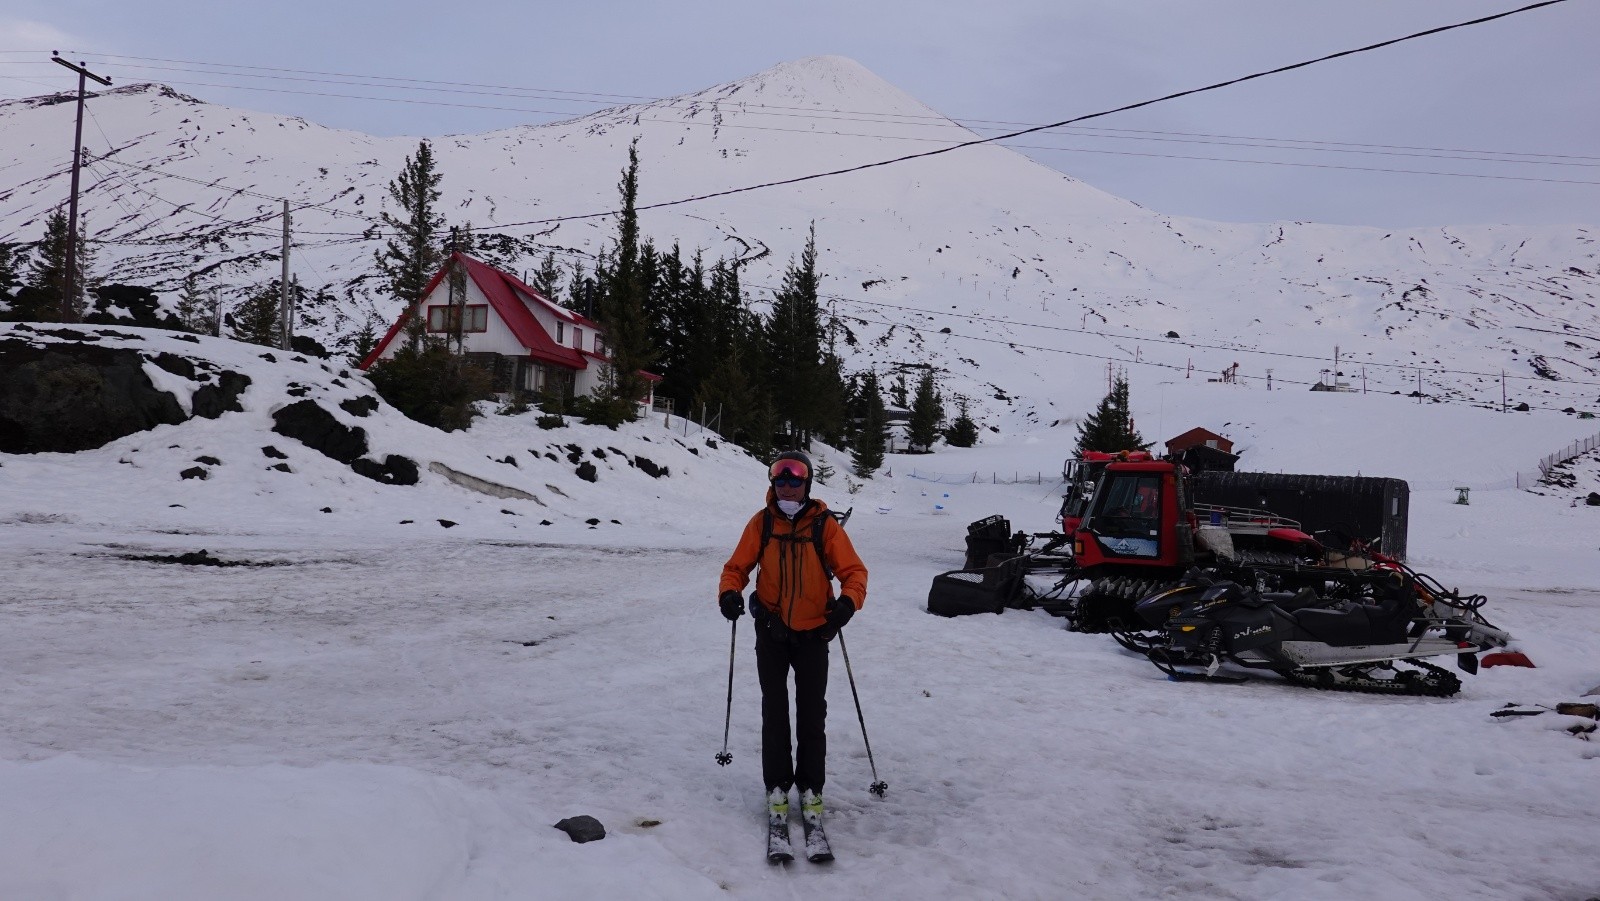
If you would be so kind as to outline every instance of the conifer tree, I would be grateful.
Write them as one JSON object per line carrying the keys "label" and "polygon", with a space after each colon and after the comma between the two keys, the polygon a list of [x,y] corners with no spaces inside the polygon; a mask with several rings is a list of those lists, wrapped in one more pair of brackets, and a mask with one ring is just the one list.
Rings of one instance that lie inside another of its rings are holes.
{"label": "conifer tree", "polygon": [[909,389],[904,372],[897,372],[889,388],[889,393],[896,406],[902,409],[909,409]]}
{"label": "conifer tree", "polygon": [[606,331],[606,342],[610,361],[599,398],[602,411],[597,420],[612,423],[637,419],[636,403],[647,395],[650,386],[642,372],[654,364],[655,352],[651,345],[645,313],[649,261],[642,258],[637,214],[638,160],[637,138],[629,147],[629,162],[618,185],[622,203],[615,256],[603,282],[597,319]]}
{"label": "conifer tree", "polygon": [[376,321],[373,316],[369,314],[364,319],[361,325],[350,338],[350,358],[352,365],[359,365],[376,347],[379,340]]}
{"label": "conifer tree", "polygon": [[[553,302],[560,303],[560,298],[564,277],[560,268],[556,261],[555,251],[548,251],[539,268],[532,273],[530,284],[534,289]],[[581,265],[579,270],[581,274]]]}
{"label": "conifer tree", "polygon": [[816,412],[819,422],[817,434],[827,443],[833,446],[842,446],[849,432],[847,405],[847,388],[843,372],[843,362],[831,349],[825,354],[820,371],[820,384],[816,396]]}
{"label": "conifer tree", "polygon": [[946,443],[953,447],[973,447],[977,442],[979,432],[976,423],[971,419],[968,400],[963,397],[957,400],[958,415],[949,428],[945,433]]}
{"label": "conifer tree", "polygon": [[280,281],[275,279],[267,285],[256,289],[233,311],[230,324],[229,337],[238,341],[270,347],[277,347],[280,336]]}
{"label": "conifer tree", "polygon": [[[660,254],[654,267],[653,285],[647,296],[646,318],[652,346],[656,349],[658,370],[664,379],[657,387],[658,401],[663,395],[689,406],[713,358],[706,354],[696,354],[694,343],[706,340],[703,332],[698,331],[691,319],[697,307],[705,302],[703,272],[687,269],[684,265],[679,246],[675,244],[670,253]],[[696,285],[692,279],[698,276],[701,281]]]}
{"label": "conifer tree", "polygon": [[22,269],[27,261],[19,245],[4,242],[0,242],[0,295],[8,295],[11,289],[21,284]]}
{"label": "conifer tree", "polygon": [[587,273],[582,262],[578,261],[574,265],[573,272],[569,280],[567,293],[560,299],[552,297],[558,304],[571,311],[587,317],[592,317],[594,313],[595,299],[598,288],[595,278]]}
{"label": "conifer tree", "polygon": [[200,288],[195,275],[191,274],[184,279],[177,303],[177,316],[182,327],[185,331],[202,334],[213,334],[215,330],[214,311],[211,302]]}
{"label": "conifer tree", "polygon": [[936,391],[932,368],[926,368],[919,381],[915,396],[912,401],[908,428],[910,445],[929,451],[939,436],[939,427],[944,419],[942,402]]}
{"label": "conifer tree", "polygon": [[868,372],[861,381],[860,401],[864,416],[852,446],[855,474],[861,478],[869,478],[883,465],[885,454],[884,446],[888,436],[888,423],[885,407],[876,375]]}
{"label": "conifer tree", "polygon": [[775,295],[767,330],[766,353],[771,394],[782,415],[789,420],[803,448],[824,424],[820,402],[824,383],[821,314],[818,297],[815,226],[813,221],[806,245],[798,261],[791,260],[782,284]]}
{"label": "conifer tree", "polygon": [[[50,214],[46,219],[44,236],[36,248],[37,254],[31,262],[27,284],[48,297],[36,303],[35,318],[45,322],[61,319],[61,300],[66,288],[68,220],[65,212],[59,209]],[[72,319],[80,319],[87,305],[86,301],[87,291],[94,285],[91,270],[94,254],[86,237],[87,231],[86,217],[80,217],[79,236],[75,250],[74,297],[68,299]],[[53,311],[42,308],[50,301],[57,307]]]}
{"label": "conifer tree", "polygon": [[375,264],[389,293],[409,306],[419,300],[428,282],[443,262],[439,241],[446,219],[436,208],[441,196],[439,186],[443,175],[436,170],[431,145],[425,140],[420,142],[415,155],[407,157],[400,173],[388,186],[388,193],[398,212],[381,211],[380,218],[385,227],[394,233],[375,254]]}
{"label": "conifer tree", "polygon": [[1129,408],[1129,391],[1125,376],[1115,377],[1111,391],[1100,401],[1095,411],[1089,414],[1079,426],[1077,449],[1079,453],[1086,451],[1116,452],[1123,450],[1146,450],[1153,442],[1145,442],[1134,428]]}

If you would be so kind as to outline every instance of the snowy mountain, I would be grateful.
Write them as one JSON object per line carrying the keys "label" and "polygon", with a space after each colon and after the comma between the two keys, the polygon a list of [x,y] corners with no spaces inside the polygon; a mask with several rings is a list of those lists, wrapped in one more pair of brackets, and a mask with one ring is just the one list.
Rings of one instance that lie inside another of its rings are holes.
{"label": "snowy mountain", "polygon": [[[1236,387],[1302,390],[1319,381],[1498,406],[1502,397],[1537,408],[1593,410],[1600,402],[1600,258],[1592,225],[1536,228],[1483,226],[1399,231],[1293,223],[1238,225],[1174,218],[1122,200],[998,146],[986,145],[915,161],[643,212],[640,224],[660,245],[746,259],[745,285],[763,299],[816,221],[825,291],[850,331],[849,367],[926,363],[941,367],[945,394],[971,397],[984,423],[1010,433],[1076,416],[1104,391],[1106,365],[1127,368],[1137,399],[1173,379],[1228,377]],[[328,342],[350,334],[369,316],[387,322],[399,309],[369,283],[376,216],[414,139],[373,137],[209,104],[153,84],[98,93],[89,102],[84,204],[103,277],[172,291],[191,272],[230,298],[277,275],[281,200],[295,206],[293,268],[302,283],[339,299],[310,313],[303,330]],[[613,235],[609,218],[575,218],[612,209],[629,142],[640,139],[641,206],[870,163],[975,137],[848,59],[816,56],[700,92],[553,124],[434,139],[449,221],[504,236],[513,267],[529,268],[552,247],[569,262],[590,259]],[[0,103],[0,240],[36,241],[44,218],[66,195],[73,104],[55,96]]]}

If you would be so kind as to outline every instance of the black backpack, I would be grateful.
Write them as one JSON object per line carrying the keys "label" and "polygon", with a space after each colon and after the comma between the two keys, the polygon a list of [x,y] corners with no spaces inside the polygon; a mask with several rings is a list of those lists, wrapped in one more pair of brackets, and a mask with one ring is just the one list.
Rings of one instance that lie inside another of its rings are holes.
{"label": "black backpack", "polygon": [[[811,540],[830,585],[834,578],[834,573],[824,553],[824,533],[828,519],[834,519],[842,529],[853,511],[853,506],[841,514],[830,510],[826,517],[820,516],[815,519],[811,531]],[[764,507],[761,540],[757,556],[758,565],[763,558],[765,550],[774,535],[774,515],[770,507]],[[792,533],[776,536],[781,541],[801,541],[806,540]]]}

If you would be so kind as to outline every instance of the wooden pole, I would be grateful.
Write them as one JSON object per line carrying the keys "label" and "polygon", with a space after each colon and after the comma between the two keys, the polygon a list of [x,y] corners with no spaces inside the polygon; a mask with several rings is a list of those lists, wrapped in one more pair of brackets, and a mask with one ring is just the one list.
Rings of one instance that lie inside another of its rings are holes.
{"label": "wooden pole", "polygon": [[106,86],[111,85],[111,80],[88,71],[81,62],[75,65],[53,53],[51,60],[79,74],[75,137],[72,162],[67,233],[60,314],[62,322],[72,322],[77,320],[76,293],[82,287],[77,284],[78,232],[78,203],[82,154],[82,136],[86,94],[86,79],[92,79]]}
{"label": "wooden pole", "polygon": [[280,348],[286,351],[291,349],[291,304],[290,281],[290,257],[291,229],[289,201],[285,198],[282,202],[282,234],[279,323],[280,329]]}

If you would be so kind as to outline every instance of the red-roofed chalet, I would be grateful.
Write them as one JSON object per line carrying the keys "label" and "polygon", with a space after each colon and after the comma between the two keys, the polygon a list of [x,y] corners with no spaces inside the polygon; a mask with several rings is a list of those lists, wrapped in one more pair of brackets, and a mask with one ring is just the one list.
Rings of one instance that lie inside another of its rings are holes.
{"label": "red-roofed chalet", "polygon": [[[424,315],[428,333],[444,337],[452,334],[452,308],[447,277],[452,265],[460,264],[467,276],[463,321],[464,348],[469,356],[493,367],[497,390],[520,390],[568,397],[589,395],[599,386],[610,363],[601,327],[594,321],[558,305],[513,276],[460,252],[453,253],[424,289],[421,301],[405,310],[359,367],[364,369],[393,355],[404,343],[404,330],[413,315]],[[660,377],[645,372],[651,386]],[[654,401],[652,396],[640,399],[646,405]]]}

